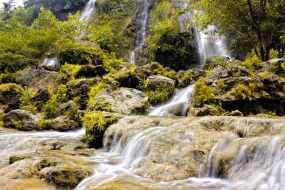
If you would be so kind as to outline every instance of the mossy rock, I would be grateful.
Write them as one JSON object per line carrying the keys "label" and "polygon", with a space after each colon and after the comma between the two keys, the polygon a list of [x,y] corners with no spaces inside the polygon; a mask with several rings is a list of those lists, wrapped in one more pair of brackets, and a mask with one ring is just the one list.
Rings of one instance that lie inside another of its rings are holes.
{"label": "mossy rock", "polygon": [[24,110],[16,109],[17,110],[13,110],[4,115],[3,118],[4,127],[11,128],[16,128],[16,129],[25,131],[38,130],[38,122],[39,122],[41,118],[38,116],[33,115],[32,112]]}
{"label": "mossy rock", "polygon": [[84,42],[79,42],[75,45],[77,46],[73,46],[73,49],[69,49],[62,52],[61,53],[59,58],[61,66],[62,65],[67,63],[72,64],[77,64],[84,65],[88,64],[97,65],[102,65],[104,62],[104,54],[103,52],[97,44],[94,44],[90,42],[88,42],[82,41]]}
{"label": "mossy rock", "polygon": [[171,30],[166,32],[166,33],[162,35],[157,45],[158,47],[155,53],[155,57],[154,60],[160,63],[165,67],[169,67],[177,71],[190,69],[196,67],[196,66],[198,62],[198,57],[197,50],[192,44],[191,40],[191,35],[190,33],[186,33],[172,32]]}
{"label": "mossy rock", "polygon": [[89,147],[98,148],[102,148],[103,146],[103,136],[106,129],[112,124],[117,122],[119,118],[116,116],[100,113],[102,112],[87,112],[89,113],[85,113],[83,119],[82,118],[83,126],[86,130],[86,134],[83,138],[82,141],[87,143],[91,146]]}
{"label": "mossy rock", "polygon": [[222,67],[227,67],[228,65],[227,61],[227,57],[223,56],[213,56],[211,57],[207,57],[203,64],[202,69],[203,70],[211,70],[215,68]]}
{"label": "mossy rock", "polygon": [[8,104],[11,108],[15,109],[19,107],[20,97],[23,95],[24,91],[22,87],[14,83],[8,83],[6,84],[0,84],[0,103],[4,104]]}
{"label": "mossy rock", "polygon": [[154,75],[149,77],[148,76],[147,80],[141,82],[139,86],[139,90],[140,89],[148,96],[150,103],[155,105],[166,101],[171,97],[175,90],[175,82],[171,79],[167,77],[160,75]]}

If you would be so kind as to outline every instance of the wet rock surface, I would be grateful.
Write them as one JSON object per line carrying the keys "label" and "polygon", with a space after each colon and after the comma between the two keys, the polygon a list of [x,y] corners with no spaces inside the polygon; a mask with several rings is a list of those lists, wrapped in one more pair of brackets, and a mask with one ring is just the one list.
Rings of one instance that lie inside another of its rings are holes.
{"label": "wet rock surface", "polygon": [[[251,141],[250,139],[259,138],[261,143],[267,139],[263,136],[272,135],[284,134],[285,130],[285,124],[284,120],[280,119],[250,118],[228,117],[201,117],[196,118],[156,117],[135,116],[122,118],[118,123],[111,126],[106,131],[105,135],[107,144],[109,148],[114,136],[117,138],[123,137],[123,142],[128,142],[132,140],[133,134],[143,130],[154,128],[156,125],[164,129],[156,136],[149,138],[150,144],[148,150],[149,153],[142,159],[138,169],[136,170],[136,174],[148,178],[159,181],[168,181],[186,179],[186,178],[198,176],[199,171],[202,173],[207,171],[200,168],[205,162],[213,147],[218,143],[220,148],[216,149],[223,153],[215,153],[217,162],[221,163],[217,169],[217,173],[219,173],[219,177],[226,177],[230,167],[233,162],[238,150],[242,145],[244,141]],[[224,139],[222,144],[220,139]],[[217,158],[217,154],[222,156]],[[249,140],[240,140],[241,138]]]}

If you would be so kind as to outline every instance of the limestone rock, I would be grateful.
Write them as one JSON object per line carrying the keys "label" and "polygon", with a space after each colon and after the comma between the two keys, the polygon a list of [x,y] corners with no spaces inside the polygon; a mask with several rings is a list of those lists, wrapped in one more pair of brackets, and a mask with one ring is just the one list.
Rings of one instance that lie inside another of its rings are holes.
{"label": "limestone rock", "polygon": [[4,126],[10,128],[15,128],[20,130],[29,131],[38,129],[38,122],[39,122],[41,118],[38,116],[33,115],[30,111],[23,110],[17,109],[18,110],[13,110],[4,115],[3,118]]}
{"label": "limestone rock", "polygon": [[149,107],[149,103],[148,98],[145,93],[135,89],[122,87],[109,93],[105,91],[98,96],[94,97],[95,104],[90,107],[91,110],[98,110],[109,111],[128,115],[136,113],[142,113]]}

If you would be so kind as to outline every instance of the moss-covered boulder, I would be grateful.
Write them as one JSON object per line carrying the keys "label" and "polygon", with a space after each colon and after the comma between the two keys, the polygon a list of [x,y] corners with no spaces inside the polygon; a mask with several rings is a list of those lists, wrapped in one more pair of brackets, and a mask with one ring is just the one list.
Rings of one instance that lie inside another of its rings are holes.
{"label": "moss-covered boulder", "polygon": [[196,67],[196,66],[198,62],[198,56],[197,52],[198,52],[196,48],[191,41],[191,34],[189,33],[182,33],[166,32],[166,33],[162,35],[157,45],[158,47],[155,53],[155,57],[154,60],[160,63],[165,67],[169,67],[177,71],[190,69]]}
{"label": "moss-covered boulder", "polygon": [[102,112],[89,112],[84,114],[83,121],[83,127],[84,127],[86,131],[86,135],[84,136],[82,140],[90,145],[90,147],[97,148],[102,148],[103,146],[103,136],[105,131],[111,124],[116,123],[121,116],[115,115],[110,114]]}
{"label": "moss-covered boulder", "polygon": [[1,104],[5,104],[9,105],[10,108],[15,109],[19,108],[19,106],[20,98],[23,93],[24,92],[22,87],[14,83],[8,83],[6,84],[0,84],[0,102]]}
{"label": "moss-covered boulder", "polygon": [[3,118],[4,127],[11,128],[16,128],[16,129],[25,131],[38,130],[38,122],[39,122],[41,118],[38,116],[33,115],[30,111],[23,110],[17,109],[18,110],[13,110],[4,115]]}
{"label": "moss-covered boulder", "polygon": [[142,92],[136,89],[130,88],[126,88],[122,87],[115,90],[109,92],[106,90],[101,93],[97,96],[93,97],[93,101],[90,105],[89,109],[92,110],[96,110],[113,112],[127,115],[134,114],[140,114],[144,113],[147,108],[149,108],[149,103],[148,98],[145,93]]}
{"label": "moss-covered boulder", "polygon": [[61,53],[59,57],[59,61],[61,65],[68,63],[71,64],[77,64],[84,65],[88,64],[97,65],[102,65],[104,62],[104,54],[103,52],[98,45],[90,42],[84,41],[79,41],[75,46],[71,46],[73,47],[72,49],[68,49],[62,52]]}
{"label": "moss-covered boulder", "polygon": [[147,80],[141,82],[139,86],[140,89],[144,92],[145,92],[148,97],[151,104],[158,104],[167,101],[175,91],[175,82],[171,79],[167,77],[160,75],[152,75],[147,78]]}
{"label": "moss-covered boulder", "polygon": [[97,66],[91,65],[82,65],[78,72],[75,74],[75,78],[79,78],[86,77],[88,78],[93,77],[100,76],[100,77],[106,74],[107,74],[107,72],[105,68],[101,65],[95,65]]}

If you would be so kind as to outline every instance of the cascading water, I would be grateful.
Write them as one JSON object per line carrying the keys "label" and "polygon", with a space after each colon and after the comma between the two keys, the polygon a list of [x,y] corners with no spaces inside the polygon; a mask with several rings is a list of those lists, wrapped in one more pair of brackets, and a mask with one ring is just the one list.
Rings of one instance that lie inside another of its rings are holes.
{"label": "cascading water", "polygon": [[[130,131],[126,133],[119,139],[117,137],[119,131],[115,134],[115,138],[113,140],[112,145],[109,151],[101,154],[95,157],[94,161],[101,163],[96,169],[96,173],[92,176],[82,181],[74,190],[82,190],[95,188],[121,175],[130,176],[135,177],[135,172],[139,167],[141,161],[148,153],[148,149],[151,143],[151,139],[155,138],[163,132],[167,128],[158,126],[143,130],[143,129],[135,131]],[[131,139],[126,143],[126,142],[129,137]],[[118,163],[115,165],[109,163],[113,163]],[[106,137],[105,141],[109,139]],[[104,144],[106,147],[106,142]]]}
{"label": "cascading water", "polygon": [[[285,186],[285,180],[284,182],[285,172],[285,149],[281,146],[284,142],[284,136],[276,136],[274,137],[267,137],[257,138],[249,140],[240,140],[242,145],[239,149],[230,167],[227,179],[229,183],[226,189],[248,189],[271,190],[283,190]],[[206,165],[207,169],[205,175],[205,177],[217,178],[219,174],[218,173],[218,169],[221,163],[219,163],[220,155],[224,153],[219,146],[221,146],[217,144],[213,148],[208,156]],[[225,144],[225,141],[221,142]],[[223,145],[220,147],[224,147]]]}
{"label": "cascading water", "polygon": [[190,102],[194,87],[194,85],[191,85],[177,93],[176,94],[169,103],[167,103],[164,105],[158,107],[151,111],[148,115],[155,116],[164,116],[173,115],[173,111],[176,110],[175,115],[184,116],[186,116],[186,110],[189,103]]}
{"label": "cascading water", "polygon": [[[195,38],[197,45],[199,60],[199,68],[201,68],[204,62],[207,57],[216,56],[230,56],[230,52],[226,50],[226,38],[223,34],[220,38],[215,32],[217,26],[211,25],[204,31],[200,31],[195,26]],[[190,29],[186,26],[193,21],[195,12],[194,10],[188,10],[190,11],[186,11],[179,15],[178,19],[180,28],[180,32],[186,32]],[[187,10],[189,6],[186,2],[178,2],[177,4],[180,9],[185,9]]]}
{"label": "cascading water", "polygon": [[130,58],[130,63],[135,64],[135,52],[140,50],[144,44],[146,35],[148,18],[149,4],[148,0],[140,0],[142,1],[138,1],[138,4],[136,14],[136,25],[138,26],[138,30],[136,31],[135,38],[135,42],[134,46],[136,47],[134,49],[131,53]]}
{"label": "cascading water", "polygon": [[207,57],[216,56],[230,56],[230,54],[226,49],[226,43],[225,45],[226,38],[224,35],[220,37],[215,34],[215,32],[216,26],[213,25],[209,25],[207,29],[205,31],[201,32],[197,32],[196,37],[196,39],[198,46],[199,53],[198,51],[199,59],[199,66],[201,69],[202,65]]}
{"label": "cascading water", "polygon": [[95,10],[95,6],[96,0],[89,0],[85,7],[84,8],[81,13],[80,20],[82,21],[86,21],[86,23],[90,23],[92,17]]}

